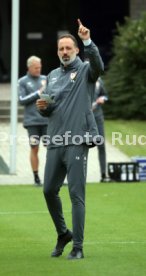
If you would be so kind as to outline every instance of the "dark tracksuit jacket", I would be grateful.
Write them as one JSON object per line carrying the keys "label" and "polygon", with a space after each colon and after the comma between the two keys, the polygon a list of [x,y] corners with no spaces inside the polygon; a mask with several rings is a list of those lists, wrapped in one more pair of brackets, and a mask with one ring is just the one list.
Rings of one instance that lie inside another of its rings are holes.
{"label": "dark tracksuit jacket", "polygon": [[[92,41],[89,46],[85,46],[85,54],[89,61],[90,62],[82,62],[78,56],[69,66],[65,67],[61,64],[61,66],[50,73],[47,78],[47,87],[45,92],[55,99],[55,103],[50,105],[46,110],[41,111],[41,114],[48,117],[48,135],[50,139],[50,143],[46,163],[44,185],[44,193],[47,205],[57,230],[58,235],[65,233],[67,227],[62,212],[61,202],[58,194],[61,186],[67,173],[69,191],[72,204],[73,239],[73,246],[80,248],[82,248],[84,228],[85,210],[85,187],[86,177],[87,147],[84,143],[86,133],[88,133],[92,136],[88,139],[92,142],[94,136],[98,135],[96,124],[91,105],[93,98],[96,80],[103,71],[103,63],[98,50],[95,44]],[[66,144],[65,143],[57,145],[52,142],[52,138],[56,135],[63,137],[67,131],[71,131],[71,136]],[[71,138],[78,134],[83,138],[81,145],[75,146]]]}
{"label": "dark tracksuit jacket", "polygon": [[47,118],[44,118],[38,111],[36,107],[36,100],[40,98],[39,93],[38,95],[38,91],[41,87],[42,85],[41,81],[46,80],[46,76],[42,75],[38,76],[40,77],[35,77],[31,76],[28,72],[28,74],[19,79],[18,84],[18,91],[19,103],[25,107],[24,112],[23,126],[27,128],[29,126],[46,125],[49,123],[48,122]]}
{"label": "dark tracksuit jacket", "polygon": [[[86,46],[85,49],[86,55],[91,62],[82,62],[78,56],[71,64],[66,67],[62,65],[58,68],[54,70],[48,75],[47,82],[47,87],[46,92],[55,99],[55,104],[51,104],[46,110],[41,112],[41,114],[48,117],[48,135],[50,138],[50,143],[49,147],[57,147],[52,142],[52,137],[55,135],[59,135],[63,136],[66,131],[71,131],[71,135],[82,135],[84,142],[85,140],[84,134],[85,135],[87,131],[91,136],[90,141],[92,141],[94,136],[98,134],[96,124],[93,114],[91,104],[94,94],[95,83],[99,75],[103,70],[103,64],[97,48],[93,42],[92,42],[90,46]],[[72,144],[71,138],[68,142],[68,144]]]}

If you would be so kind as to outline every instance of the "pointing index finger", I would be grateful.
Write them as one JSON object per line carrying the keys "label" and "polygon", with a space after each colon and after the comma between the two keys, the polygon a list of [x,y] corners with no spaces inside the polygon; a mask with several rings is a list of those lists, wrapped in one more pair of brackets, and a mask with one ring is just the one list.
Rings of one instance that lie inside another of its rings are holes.
{"label": "pointing index finger", "polygon": [[82,25],[81,20],[79,19],[77,19],[79,27]]}

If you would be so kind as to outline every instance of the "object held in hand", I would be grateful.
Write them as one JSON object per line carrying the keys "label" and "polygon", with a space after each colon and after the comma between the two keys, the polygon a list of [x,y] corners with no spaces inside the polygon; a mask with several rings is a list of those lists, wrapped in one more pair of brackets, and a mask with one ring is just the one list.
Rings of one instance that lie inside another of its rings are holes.
{"label": "object held in hand", "polygon": [[42,94],[41,93],[40,98],[44,100],[48,103],[50,104],[55,103],[55,100],[52,98],[54,97],[52,97],[47,94]]}

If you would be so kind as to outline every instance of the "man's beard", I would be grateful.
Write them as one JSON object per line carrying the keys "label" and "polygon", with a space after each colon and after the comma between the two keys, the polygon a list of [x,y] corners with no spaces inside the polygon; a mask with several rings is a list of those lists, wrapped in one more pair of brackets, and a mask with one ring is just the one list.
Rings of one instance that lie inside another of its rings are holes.
{"label": "man's beard", "polygon": [[63,57],[59,57],[59,58],[61,62],[64,66],[71,64],[75,59],[76,58],[76,54],[74,54],[70,57],[66,56]]}

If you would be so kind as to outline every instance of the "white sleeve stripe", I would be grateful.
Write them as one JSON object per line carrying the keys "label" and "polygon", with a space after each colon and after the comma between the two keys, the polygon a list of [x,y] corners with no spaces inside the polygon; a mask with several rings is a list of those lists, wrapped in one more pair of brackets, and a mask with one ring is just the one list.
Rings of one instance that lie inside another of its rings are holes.
{"label": "white sleeve stripe", "polygon": [[19,99],[23,101],[24,100],[30,99],[32,97],[37,94],[38,94],[38,91],[34,91],[36,92],[30,94],[30,95],[24,97],[22,96],[19,97]]}

